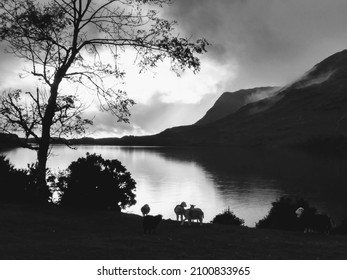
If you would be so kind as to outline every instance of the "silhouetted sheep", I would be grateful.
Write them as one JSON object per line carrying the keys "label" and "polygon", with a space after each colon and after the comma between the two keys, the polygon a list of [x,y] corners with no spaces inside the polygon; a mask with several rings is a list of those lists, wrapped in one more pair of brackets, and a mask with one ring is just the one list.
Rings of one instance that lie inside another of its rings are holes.
{"label": "silhouetted sheep", "polygon": [[141,211],[143,215],[144,216],[148,215],[149,211],[150,213],[150,208],[148,204],[146,204],[141,207]]}
{"label": "silhouetted sheep", "polygon": [[158,225],[161,221],[163,216],[161,215],[151,216],[153,215],[147,215],[143,217],[143,227],[144,233],[155,233]]}
{"label": "silhouetted sheep", "polygon": [[299,207],[295,212],[297,216],[301,221],[303,224],[304,231],[305,233],[315,231],[329,234],[333,226],[333,223],[332,218],[324,214],[306,214],[304,209],[303,207]]}
{"label": "silhouetted sheep", "polygon": [[180,204],[175,206],[174,211],[175,212],[177,221],[178,221],[180,216],[181,220],[182,222],[184,218],[185,208],[186,206],[187,208],[187,204],[184,202],[183,202]]}
{"label": "silhouetted sheep", "polygon": [[182,221],[181,225],[184,225],[185,220],[188,220],[188,224],[191,225],[191,221],[197,219],[200,223],[201,226],[203,222],[204,215],[203,211],[199,208],[195,208],[195,205],[191,205],[190,209],[186,209],[184,213],[185,218]]}

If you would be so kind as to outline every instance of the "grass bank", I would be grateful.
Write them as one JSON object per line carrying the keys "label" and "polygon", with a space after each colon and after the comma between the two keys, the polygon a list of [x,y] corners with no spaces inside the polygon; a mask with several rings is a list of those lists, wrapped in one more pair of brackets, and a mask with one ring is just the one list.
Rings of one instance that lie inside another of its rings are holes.
{"label": "grass bank", "polygon": [[170,220],[163,220],[159,226],[156,234],[144,235],[142,229],[142,217],[131,214],[117,213],[109,211],[96,211],[68,210],[56,208],[39,209],[26,205],[0,204],[0,259],[14,259],[18,260],[27,259],[45,260],[52,259],[56,260],[65,259],[131,259],[238,259],[242,260],[253,259],[347,259],[347,236],[335,235],[311,234],[274,230],[269,230],[232,226],[226,226],[210,224],[186,226],[180,226],[178,222]]}

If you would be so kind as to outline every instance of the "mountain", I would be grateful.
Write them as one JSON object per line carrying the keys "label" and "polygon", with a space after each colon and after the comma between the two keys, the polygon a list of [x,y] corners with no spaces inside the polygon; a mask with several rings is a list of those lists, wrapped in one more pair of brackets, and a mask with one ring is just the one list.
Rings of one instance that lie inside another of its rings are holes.
{"label": "mountain", "polygon": [[[121,138],[103,139],[95,141],[100,144],[104,143],[118,145],[144,145],[217,146],[295,147],[303,149],[318,150],[347,150],[347,49],[329,57],[318,64],[291,84],[279,89],[269,87],[244,90],[233,93],[224,93],[220,98],[201,120],[192,125],[171,128],[155,135],[140,137],[129,136]],[[256,101],[262,95],[256,96],[260,89],[269,90],[267,98]]]}
{"label": "mountain", "polygon": [[281,88],[277,87],[258,87],[256,88],[246,89],[242,89],[237,91],[231,92],[225,92],[220,96],[212,107],[207,112],[204,117],[203,117],[194,124],[197,125],[202,125],[214,122],[227,116],[235,112],[246,104],[272,96]]}
{"label": "mountain", "polygon": [[233,92],[224,92],[218,99],[215,103],[207,112],[204,117],[195,123],[195,125],[202,125],[210,123],[223,118],[230,114],[232,114],[245,105],[256,100],[264,99],[275,94],[276,91],[281,88],[275,87],[256,87],[258,88],[247,89],[243,89]]}
{"label": "mountain", "polygon": [[204,124],[171,128],[151,137],[152,143],[168,145],[231,145],[276,147],[281,146],[292,146],[313,149],[328,149],[332,148],[345,149],[347,144],[347,49],[329,57],[316,65],[295,82],[277,91],[275,95],[257,102],[249,103],[233,113],[217,121]]}

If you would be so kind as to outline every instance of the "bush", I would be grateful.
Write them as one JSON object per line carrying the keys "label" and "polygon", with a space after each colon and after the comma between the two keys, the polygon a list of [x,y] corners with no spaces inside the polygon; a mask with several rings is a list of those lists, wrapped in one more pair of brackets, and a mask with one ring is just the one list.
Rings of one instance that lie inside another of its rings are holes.
{"label": "bush", "polygon": [[217,224],[230,225],[234,225],[239,226],[244,224],[244,220],[237,217],[236,216],[231,210],[230,212],[229,206],[227,210],[226,208],[221,214],[216,215],[212,221],[212,223]]}
{"label": "bush", "polygon": [[4,155],[0,155],[0,202],[32,202],[34,197],[34,190],[31,183],[30,170],[16,169]]}
{"label": "bush", "polygon": [[339,234],[347,235],[347,217],[345,217],[342,221],[340,225],[336,228],[335,232]]}
{"label": "bush", "polygon": [[276,201],[272,203],[272,207],[269,212],[269,214],[257,223],[256,226],[258,228],[267,228],[289,230],[303,230],[303,225],[297,217],[295,212],[299,207],[303,207],[306,213],[310,213],[314,214],[317,210],[314,208],[309,206],[308,202],[301,198],[295,197],[297,198],[292,198],[288,196],[283,196]]}
{"label": "bush", "polygon": [[99,155],[87,153],[86,158],[80,158],[76,161],[71,163],[64,175],[59,176],[58,183],[63,193],[60,203],[63,206],[88,208],[93,209],[108,209],[121,210],[136,203],[134,191],[136,183],[132,178],[130,173],[126,169],[118,160],[105,160]]}

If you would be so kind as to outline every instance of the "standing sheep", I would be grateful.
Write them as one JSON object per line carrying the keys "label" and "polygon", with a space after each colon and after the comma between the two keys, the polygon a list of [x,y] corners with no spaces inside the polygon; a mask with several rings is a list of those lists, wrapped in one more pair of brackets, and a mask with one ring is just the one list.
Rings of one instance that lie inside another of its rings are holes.
{"label": "standing sheep", "polygon": [[307,233],[313,231],[323,232],[329,234],[333,226],[333,223],[332,218],[324,214],[310,214],[306,213],[304,208],[303,207],[299,207],[295,212],[298,218],[299,218],[302,223],[304,228],[304,232]]}
{"label": "standing sheep", "polygon": [[143,215],[144,216],[148,215],[149,211],[150,213],[150,208],[148,204],[145,204],[145,205],[141,207],[141,211]]}
{"label": "standing sheep", "polygon": [[158,215],[154,216],[150,215],[147,215],[143,217],[143,230],[145,234],[148,233],[155,233],[158,225],[162,220],[163,215]]}
{"label": "standing sheep", "polygon": [[179,221],[179,216],[181,219],[182,222],[184,218],[185,208],[186,206],[187,208],[187,204],[184,202],[183,202],[180,204],[175,206],[174,211],[175,212],[177,221]]}
{"label": "standing sheep", "polygon": [[201,226],[203,222],[204,215],[203,211],[199,208],[195,208],[195,205],[191,205],[190,209],[186,209],[184,214],[185,218],[184,220],[183,218],[181,225],[184,225],[184,223],[186,219],[188,220],[188,224],[191,225],[191,221],[197,219],[200,223]]}

